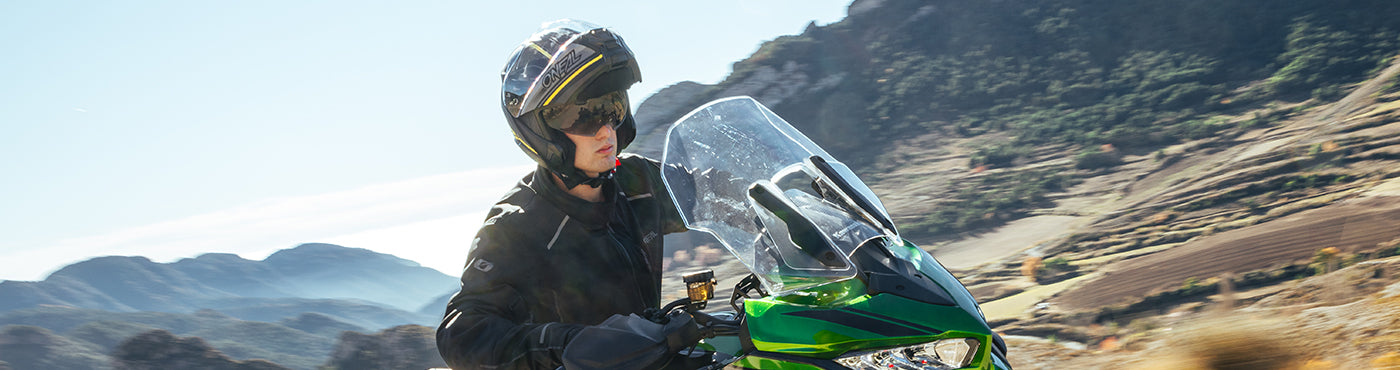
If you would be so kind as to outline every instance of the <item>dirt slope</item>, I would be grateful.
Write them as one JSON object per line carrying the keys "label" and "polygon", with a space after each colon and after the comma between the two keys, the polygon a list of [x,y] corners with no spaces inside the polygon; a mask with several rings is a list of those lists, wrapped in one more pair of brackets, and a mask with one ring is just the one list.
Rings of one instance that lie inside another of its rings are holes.
{"label": "dirt slope", "polygon": [[[1278,113],[1284,118],[1272,124],[1166,148],[1153,157],[1128,155],[1115,171],[1094,174],[1041,214],[1073,214],[1086,220],[1055,238],[1011,248],[1003,244],[1019,231],[1012,227],[954,242],[956,258],[972,260],[974,251],[983,251],[984,263],[960,271],[974,292],[997,292],[983,304],[1000,312],[996,328],[1011,336],[1009,343],[1018,369],[1085,368],[1232,368],[1207,364],[1207,359],[1278,360],[1273,368],[1325,369],[1340,368],[1400,368],[1400,283],[1400,256],[1372,262],[1364,259],[1400,253],[1400,94],[1383,90],[1400,72],[1400,59],[1336,103],[1305,102],[1240,112],[1231,122]],[[1083,277],[1056,284],[1038,286],[1021,275],[1018,262],[1029,255],[1069,259]],[[1247,291],[1217,294],[1215,289],[1233,288],[1225,283],[1188,293],[1187,280],[1204,282],[1228,274],[1236,279],[1245,273],[1274,274],[1291,270],[1292,276],[1245,287]],[[1288,280],[1315,273],[1317,253],[1324,248],[1337,248],[1335,265],[1348,268],[1298,281]],[[1252,306],[1226,314],[1218,311],[1236,301]],[[1027,229],[1023,233],[1045,235],[1041,230]]]}
{"label": "dirt slope", "polygon": [[1359,264],[1328,274],[1285,283],[1268,298],[1252,303],[1230,306],[1222,296],[1213,304],[1177,307],[1171,314],[1139,319],[1132,324],[1118,327],[1087,325],[1084,330],[1091,336],[1078,342],[1012,335],[1008,337],[1013,363],[1018,370],[1075,368],[1120,369],[1389,369],[1400,367],[1400,256]]}
{"label": "dirt slope", "polygon": [[1091,309],[1145,296],[1152,292],[1179,288],[1189,277],[1203,280],[1229,273],[1239,275],[1247,272],[1266,269],[1281,264],[1306,263],[1321,248],[1337,247],[1347,254],[1373,250],[1379,244],[1400,237],[1400,197],[1372,197],[1303,212],[1252,227],[1228,231],[1158,253],[1123,261],[1104,268],[1102,277],[1093,280],[1052,300],[1054,304],[1070,309]]}

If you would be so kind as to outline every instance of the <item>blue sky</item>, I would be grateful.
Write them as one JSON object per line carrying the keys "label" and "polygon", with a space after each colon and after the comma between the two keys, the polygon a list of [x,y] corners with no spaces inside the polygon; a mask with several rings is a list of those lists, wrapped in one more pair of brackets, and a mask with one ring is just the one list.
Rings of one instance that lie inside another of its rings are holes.
{"label": "blue sky", "polygon": [[842,19],[849,1],[775,0],[686,2],[634,1],[586,2],[541,1],[523,2],[414,1],[408,2],[334,1],[10,1],[0,7],[0,164],[0,225],[0,280],[38,280],[62,265],[99,255],[142,255],[163,262],[208,252],[231,252],[253,260],[303,242],[332,242],[399,255],[454,275],[486,208],[532,165],[513,145],[497,104],[499,70],[512,48],[547,20],[570,17],[608,26],[624,36],[642,64],[644,81],[633,88],[634,104],[663,87],[683,80],[716,83],[763,41],[801,32],[810,21],[826,24]]}

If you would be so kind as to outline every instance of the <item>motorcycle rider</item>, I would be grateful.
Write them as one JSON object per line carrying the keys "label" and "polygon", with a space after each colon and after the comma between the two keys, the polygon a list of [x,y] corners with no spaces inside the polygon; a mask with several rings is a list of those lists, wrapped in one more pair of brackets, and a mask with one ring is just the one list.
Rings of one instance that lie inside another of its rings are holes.
{"label": "motorcycle rider", "polygon": [[[621,38],[610,30],[580,21],[560,20],[549,23],[516,48],[502,72],[502,106],[518,146],[539,165],[493,206],[472,244],[461,278],[461,290],[452,297],[437,332],[438,351],[452,368],[557,369],[570,342],[582,331],[614,315],[641,314],[660,305],[663,234],[686,230],[661,182],[658,163],[645,157],[618,153],[634,139],[636,133],[626,89],[641,79],[637,62]],[[683,338],[669,347],[693,345],[698,339],[686,315],[665,328]]]}

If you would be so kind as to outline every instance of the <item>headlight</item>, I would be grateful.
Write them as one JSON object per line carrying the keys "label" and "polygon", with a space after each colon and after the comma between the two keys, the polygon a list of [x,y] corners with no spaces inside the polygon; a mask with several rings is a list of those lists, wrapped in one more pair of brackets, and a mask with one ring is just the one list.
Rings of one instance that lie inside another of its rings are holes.
{"label": "headlight", "polygon": [[835,359],[835,362],[851,369],[864,370],[910,369],[915,370],[941,370],[961,368],[970,364],[979,349],[980,341],[969,338],[951,338],[913,346],[858,353]]}

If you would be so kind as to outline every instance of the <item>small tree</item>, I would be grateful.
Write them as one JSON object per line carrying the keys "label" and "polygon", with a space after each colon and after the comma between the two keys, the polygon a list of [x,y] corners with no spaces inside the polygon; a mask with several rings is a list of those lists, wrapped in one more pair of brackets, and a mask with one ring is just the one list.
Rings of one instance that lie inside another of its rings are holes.
{"label": "small tree", "polygon": [[1069,271],[1075,269],[1070,265],[1068,260],[1062,257],[1057,257],[1043,262],[1043,268],[1049,270],[1058,272],[1063,271]]}
{"label": "small tree", "polygon": [[1316,270],[1320,273],[1328,273],[1334,271],[1337,267],[1337,260],[1340,253],[1340,249],[1333,247],[1327,247],[1319,250],[1315,253],[1313,261],[1315,270]]}
{"label": "small tree", "polygon": [[1027,277],[1032,281],[1036,281],[1036,275],[1042,264],[1042,257],[1031,256],[1024,259],[1021,268],[1021,272],[1023,276]]}
{"label": "small tree", "polygon": [[1377,244],[1378,249],[1382,256],[1396,255],[1400,255],[1400,238],[1396,238],[1386,242],[1382,242]]}

